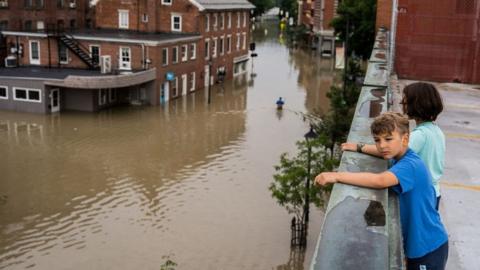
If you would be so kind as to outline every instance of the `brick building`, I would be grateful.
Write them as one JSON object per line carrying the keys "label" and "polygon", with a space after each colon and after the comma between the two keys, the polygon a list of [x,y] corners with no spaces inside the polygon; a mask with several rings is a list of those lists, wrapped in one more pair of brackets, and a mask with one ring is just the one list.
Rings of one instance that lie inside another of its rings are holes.
{"label": "brick building", "polygon": [[393,49],[395,53],[394,68],[399,77],[418,80],[447,81],[452,81],[472,83],[480,83],[480,69],[477,63],[480,59],[480,0],[457,0],[453,1],[443,0],[428,0],[424,1],[404,0],[393,1],[389,0],[378,0],[377,5],[377,27],[384,25],[391,29],[395,40]]}
{"label": "brick building", "polygon": [[[249,14],[253,7],[247,0],[96,0],[92,1],[66,0],[50,1],[28,0],[24,2],[0,0],[7,3],[0,13],[0,21],[7,21],[2,28],[6,57],[4,61],[6,67],[0,69],[0,109],[47,113],[70,109],[75,110],[95,111],[121,103],[144,104],[156,105],[189,93],[216,81],[231,78],[235,75],[246,71],[248,51],[250,21]],[[18,21],[16,14],[21,14],[32,22],[25,27],[25,21]],[[29,6],[30,2],[38,5],[33,8]],[[62,16],[71,20],[65,21]]]}

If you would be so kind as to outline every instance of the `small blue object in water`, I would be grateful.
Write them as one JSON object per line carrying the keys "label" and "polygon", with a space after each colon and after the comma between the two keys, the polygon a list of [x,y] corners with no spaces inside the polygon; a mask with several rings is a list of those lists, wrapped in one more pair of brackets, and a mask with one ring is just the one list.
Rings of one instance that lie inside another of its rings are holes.
{"label": "small blue object in water", "polygon": [[277,109],[282,109],[284,104],[284,100],[283,102],[282,97],[278,97],[280,98],[276,101]]}

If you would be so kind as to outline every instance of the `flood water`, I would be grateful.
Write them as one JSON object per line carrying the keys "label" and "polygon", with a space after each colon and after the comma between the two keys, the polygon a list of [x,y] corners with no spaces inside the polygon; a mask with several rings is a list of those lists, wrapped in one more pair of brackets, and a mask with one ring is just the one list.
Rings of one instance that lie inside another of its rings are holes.
{"label": "flood water", "polygon": [[[267,33],[261,26],[255,30],[258,57],[254,59],[253,71],[225,83],[224,87],[214,86],[211,105],[206,104],[205,92],[201,91],[159,107],[122,107],[96,113],[62,112],[57,115],[39,115],[0,111],[0,269],[158,269],[168,259],[178,263],[177,269],[307,269],[309,264],[322,221],[322,211],[313,207],[306,256],[290,251],[290,215],[272,199],[268,187],[281,152],[295,152],[295,144],[309,129],[299,113],[327,109],[328,101],[325,94],[332,82],[332,61],[314,57],[309,50],[287,48],[273,25],[269,25]],[[279,114],[275,109],[275,101],[280,96],[285,99],[285,110]]]}

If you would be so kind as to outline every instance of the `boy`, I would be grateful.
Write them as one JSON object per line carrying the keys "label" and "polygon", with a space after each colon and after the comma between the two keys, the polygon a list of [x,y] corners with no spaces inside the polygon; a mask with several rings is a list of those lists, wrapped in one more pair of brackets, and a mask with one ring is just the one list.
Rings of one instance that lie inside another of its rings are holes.
{"label": "boy", "polygon": [[399,194],[402,231],[405,252],[407,259],[407,270],[444,270],[448,256],[448,237],[439,215],[435,208],[436,200],[435,191],[431,181],[429,172],[418,155],[408,148],[409,138],[409,132],[408,119],[397,113],[387,112],[376,118],[370,127],[378,152],[386,159],[393,159],[394,165],[388,170],[382,173],[360,173],[338,172],[327,172],[319,174],[315,179],[316,184],[324,185],[337,182],[372,188],[383,188],[390,187]]}

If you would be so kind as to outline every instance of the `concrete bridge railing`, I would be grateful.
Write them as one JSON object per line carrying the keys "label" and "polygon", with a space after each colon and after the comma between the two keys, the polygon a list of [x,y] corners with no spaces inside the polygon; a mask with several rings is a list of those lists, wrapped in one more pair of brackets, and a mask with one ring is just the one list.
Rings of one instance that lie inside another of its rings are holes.
{"label": "concrete bridge railing", "polygon": [[[310,267],[311,270],[360,269],[376,270],[397,269],[405,269],[403,262],[403,251],[400,224],[399,207],[397,197],[387,189],[379,190],[358,187],[337,183],[333,188],[326,212],[325,218]],[[373,50],[370,58],[364,83],[360,94],[348,137],[348,141],[368,143],[373,143],[373,139],[370,133],[370,125],[374,117],[388,110],[390,97],[388,86],[389,66],[389,52],[388,31],[380,30],[377,34]],[[343,152],[339,171],[360,172],[358,171],[379,172],[387,170],[387,161],[354,152]]]}

